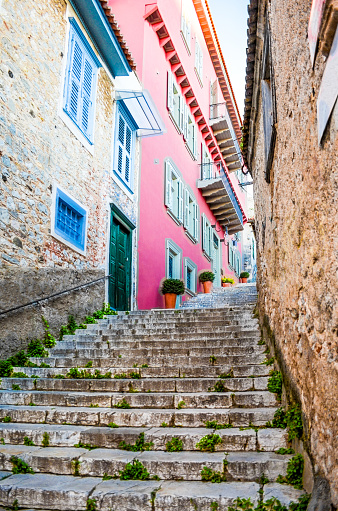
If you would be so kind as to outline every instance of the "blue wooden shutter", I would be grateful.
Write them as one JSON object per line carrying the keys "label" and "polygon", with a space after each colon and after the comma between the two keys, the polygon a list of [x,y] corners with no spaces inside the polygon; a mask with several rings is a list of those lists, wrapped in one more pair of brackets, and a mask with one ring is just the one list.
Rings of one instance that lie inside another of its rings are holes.
{"label": "blue wooden shutter", "polygon": [[131,187],[133,171],[133,157],[134,135],[135,131],[125,116],[123,111],[119,109],[118,112],[117,117],[115,159],[114,169],[118,176],[130,187]]}
{"label": "blue wooden shutter", "polygon": [[70,67],[69,72],[69,77],[68,94],[66,108],[71,117],[77,122],[80,109],[81,79],[82,75],[83,59],[83,53],[77,40],[75,35],[73,35],[72,39],[73,47],[72,45],[73,50],[72,51]]}
{"label": "blue wooden shutter", "polygon": [[92,95],[93,90],[94,70],[92,65],[86,57],[84,59],[84,68],[81,94],[82,98],[82,103],[81,122],[82,128],[85,133],[90,136],[92,131],[93,100]]}

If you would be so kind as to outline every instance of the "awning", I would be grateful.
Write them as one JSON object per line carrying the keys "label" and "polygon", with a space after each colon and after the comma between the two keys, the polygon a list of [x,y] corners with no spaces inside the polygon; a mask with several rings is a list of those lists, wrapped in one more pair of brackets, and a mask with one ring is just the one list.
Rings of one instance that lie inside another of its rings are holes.
{"label": "awning", "polygon": [[138,132],[137,135],[141,137],[158,135],[162,134],[166,131],[164,123],[149,92],[145,90],[138,91],[134,90],[116,90],[116,100],[122,102],[129,112],[138,128]]}

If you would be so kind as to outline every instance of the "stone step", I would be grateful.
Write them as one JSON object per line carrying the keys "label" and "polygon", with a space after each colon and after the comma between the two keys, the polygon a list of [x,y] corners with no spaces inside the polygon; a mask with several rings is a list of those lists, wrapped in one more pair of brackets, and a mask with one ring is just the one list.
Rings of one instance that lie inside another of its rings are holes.
{"label": "stone step", "polygon": [[[34,509],[51,509],[63,511],[86,511],[88,498],[92,499],[99,511],[128,511],[132,507],[133,511],[176,511],[180,510],[189,511],[210,511],[212,503],[218,504],[218,509],[226,509],[234,504],[237,498],[250,498],[255,505],[259,502],[259,484],[252,482],[225,482],[217,484],[217,491],[214,484],[195,481],[138,481],[108,480],[103,482],[101,478],[89,477],[57,476],[50,474],[36,474],[19,474],[8,477],[0,482],[0,504],[11,507],[16,500],[20,503],[20,507]],[[289,506],[291,502],[295,502],[304,493],[286,486],[273,483],[265,485],[263,492],[264,500],[276,496],[284,505]]]}
{"label": "stone step", "polygon": [[29,378],[2,378],[0,386],[0,390],[12,390],[13,386],[19,386],[21,390],[62,391],[75,392],[80,391],[89,392],[130,392],[131,388],[139,392],[165,392],[169,393],[182,392],[207,392],[216,385],[222,383],[224,390],[230,392],[234,391],[267,390],[268,377],[260,378],[228,378],[224,379],[216,378],[169,378],[113,379],[64,379],[42,378],[35,379]]}
{"label": "stone step", "polygon": [[[166,355],[169,356],[189,356],[210,357],[211,355],[220,356],[229,356],[254,354],[257,355],[264,353],[266,346],[222,346],[214,347],[210,346],[204,347],[188,347],[182,346],[178,348],[166,347],[159,347],[127,348],[128,356],[133,357],[157,357]],[[68,357],[68,356],[88,358],[107,358],[105,357],[117,358],[120,354],[125,356],[126,350],[126,345],[118,349],[112,346],[107,347],[106,343],[99,348],[80,347],[73,347],[67,348],[62,346],[54,348],[50,351],[50,355],[54,357]]]}
{"label": "stone step", "polygon": [[0,470],[11,471],[13,466],[10,460],[12,456],[17,456],[25,462],[37,473],[48,473],[62,475],[74,475],[74,463],[77,459],[77,475],[97,477],[101,477],[105,474],[112,476],[117,475],[124,469],[127,463],[131,463],[135,460],[139,460],[152,476],[156,476],[163,480],[178,480],[195,481],[202,480],[201,471],[205,467],[225,475],[226,480],[233,481],[256,481],[264,473],[271,483],[276,480],[279,474],[286,475],[287,464],[291,456],[280,455],[273,453],[247,452],[235,452],[228,454],[217,452],[173,452],[155,451],[133,452],[117,449],[99,449],[88,450],[84,448],[70,447],[44,447],[19,445],[0,445]]}
{"label": "stone step", "polygon": [[[142,378],[217,378],[222,374],[226,374],[232,371],[234,378],[255,377],[267,377],[272,368],[265,365],[260,365],[232,366],[229,364],[221,366],[217,364],[210,366],[210,362],[208,366],[191,367],[181,366],[170,366],[152,367],[150,363],[148,367],[142,367],[142,364],[138,364],[138,367],[127,366],[117,367],[104,366],[99,369],[102,374],[110,372],[113,377],[122,373],[129,374],[132,372],[139,372]],[[36,376],[43,378],[52,377],[58,375],[62,375],[66,376],[69,372],[69,368],[57,368],[53,366],[48,368],[14,367],[14,372],[24,372],[28,377],[33,378]],[[89,368],[85,368],[83,364],[79,369],[86,369],[89,373],[94,373],[95,369]],[[55,359],[45,359],[50,365],[55,364]],[[38,358],[32,359],[35,363],[40,364],[42,359]]]}
{"label": "stone step", "polygon": [[32,357],[29,359],[34,363],[46,363],[53,367],[62,367],[66,368],[79,367],[84,367],[91,363],[93,368],[100,368],[112,365],[116,367],[132,366],[135,364],[139,366],[146,364],[156,367],[161,367],[166,365],[192,367],[207,366],[211,366],[217,363],[217,365],[228,365],[232,366],[239,365],[245,365],[262,364],[267,357],[263,354],[234,355],[218,356],[212,362],[210,359],[211,354],[207,356],[185,356],[165,354],[154,356],[134,356],[126,351],[115,359],[112,355],[109,359],[106,357],[97,358],[68,356],[64,357],[53,356],[52,350],[49,357],[41,358],[37,359]]}
{"label": "stone step", "polygon": [[127,323],[124,327],[111,329],[109,328],[104,329],[97,325],[96,328],[86,329],[76,331],[76,336],[81,337],[97,335],[112,336],[116,336],[123,337],[132,335],[139,336],[163,336],[170,335],[181,336],[188,333],[197,335],[202,335],[206,336],[212,333],[227,335],[231,336],[235,334],[245,336],[256,335],[259,331],[258,325],[254,322],[248,322],[247,326],[243,327],[239,325],[235,325],[223,326],[220,321],[220,326],[214,326],[212,322],[203,322],[203,325],[197,326],[177,327],[168,325],[164,327],[153,326],[149,328],[136,326],[132,329]]}
{"label": "stone step", "polygon": [[144,409],[134,408],[127,409],[66,406],[68,407],[36,406],[19,406],[6,404],[0,406],[0,420],[8,416],[12,422],[30,423],[65,424],[75,425],[106,426],[112,422],[119,426],[134,427],[160,427],[164,423],[178,427],[205,427],[206,421],[216,421],[220,424],[231,424],[235,427],[245,427],[251,424],[258,426],[264,426],[268,421],[272,421],[277,407],[256,408],[192,409]]}
{"label": "stone step", "polygon": [[141,393],[128,391],[128,393],[96,392],[38,391],[0,390],[0,405],[10,404],[18,406],[27,406],[31,404],[38,406],[66,406],[116,408],[123,401],[128,403],[131,408],[162,409],[178,408],[183,401],[185,409],[204,408],[234,408],[271,407],[279,405],[275,395],[267,391],[252,391],[231,393],[227,392],[191,393]]}
{"label": "stone step", "polygon": [[48,433],[49,447],[72,447],[76,444],[88,444],[102,448],[119,448],[121,441],[131,444],[135,444],[140,434],[144,433],[145,443],[153,443],[152,450],[165,450],[167,443],[175,437],[181,440],[184,451],[197,451],[196,444],[205,436],[211,433],[216,433],[221,437],[222,443],[215,446],[217,452],[249,451],[259,451],[272,452],[282,447],[287,448],[287,434],[285,430],[268,428],[256,430],[252,428],[248,429],[230,428],[216,430],[212,428],[173,428],[165,426],[157,428],[127,427],[110,428],[102,426],[100,427],[64,425],[5,423],[0,423],[0,436],[6,444],[23,445],[25,436],[29,438],[36,446],[43,446],[43,433]]}
{"label": "stone step", "polygon": [[248,338],[254,340],[260,338],[260,333],[258,329],[242,330],[237,331],[232,329],[228,331],[221,329],[217,331],[212,329],[207,332],[195,332],[190,329],[186,332],[176,332],[174,328],[165,333],[153,332],[139,333],[132,334],[129,329],[125,329],[127,332],[117,332],[107,331],[107,333],[103,333],[101,329],[98,332],[82,330],[76,331],[76,336],[75,334],[71,336],[65,335],[64,340],[70,340],[74,339],[83,340],[89,340],[96,341],[99,336],[104,342],[112,340],[138,341],[141,340],[153,339],[160,342],[163,340],[180,340],[184,341],[188,340],[235,339],[244,339]]}

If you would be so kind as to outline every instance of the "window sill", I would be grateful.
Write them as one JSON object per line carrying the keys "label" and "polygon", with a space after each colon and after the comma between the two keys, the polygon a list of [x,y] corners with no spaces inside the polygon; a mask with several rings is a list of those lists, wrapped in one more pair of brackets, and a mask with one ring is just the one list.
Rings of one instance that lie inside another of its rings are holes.
{"label": "window sill", "polygon": [[181,32],[181,36],[183,40],[183,42],[187,51],[190,57],[191,53],[191,50],[188,44],[188,42],[187,42],[183,33],[181,29],[180,34]]}
{"label": "window sill", "polygon": [[182,135],[182,131],[176,121],[171,111],[168,108],[169,117],[174,125],[175,128],[177,132],[181,135]]}
{"label": "window sill", "polygon": [[201,78],[200,76],[196,67],[195,66],[194,70],[201,88],[203,88],[202,76]]}
{"label": "window sill", "polygon": [[190,295],[188,296],[193,297],[197,296],[197,293],[187,288],[185,288],[185,294]]}
{"label": "window sill", "polygon": [[63,108],[62,107],[59,111],[59,116],[64,123],[71,132],[87,151],[93,156],[94,154],[94,141],[90,142],[88,140],[81,131],[70,116],[67,114]]}
{"label": "window sill", "polygon": [[174,214],[168,207],[167,209],[167,213],[178,226],[182,225],[182,223]]}
{"label": "window sill", "polygon": [[194,154],[190,148],[187,142],[185,142],[185,146],[188,152],[194,161],[198,160],[197,159],[196,155],[194,155]]}
{"label": "window sill", "polygon": [[190,240],[191,241],[195,244],[199,243],[198,242],[190,233],[187,229],[185,229],[185,233],[186,235]]}
{"label": "window sill", "polygon": [[203,250],[203,254],[206,259],[210,262],[211,262],[212,258]]}
{"label": "window sill", "polygon": [[125,192],[128,197],[132,200],[134,200],[135,195],[131,188],[127,185],[115,170],[112,171],[112,176],[114,181],[121,189],[121,190]]}

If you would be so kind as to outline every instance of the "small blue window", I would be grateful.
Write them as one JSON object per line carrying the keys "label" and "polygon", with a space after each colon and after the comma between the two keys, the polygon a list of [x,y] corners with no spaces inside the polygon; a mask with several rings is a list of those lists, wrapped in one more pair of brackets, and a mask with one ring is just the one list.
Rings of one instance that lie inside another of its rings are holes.
{"label": "small blue window", "polygon": [[128,188],[132,193],[133,187],[133,179],[134,151],[136,132],[136,126],[125,108],[119,103],[117,110],[117,118],[115,134],[114,161],[114,167],[113,169],[115,174]]}
{"label": "small blue window", "polygon": [[96,87],[97,81],[97,72],[100,64],[93,51],[74,18],[69,18],[70,26],[68,55],[64,91],[64,110],[86,137],[91,144],[93,141],[94,113]]}
{"label": "small blue window", "polygon": [[55,233],[79,249],[85,251],[86,219],[87,211],[58,188],[56,192],[55,217],[55,222],[54,229]]}

